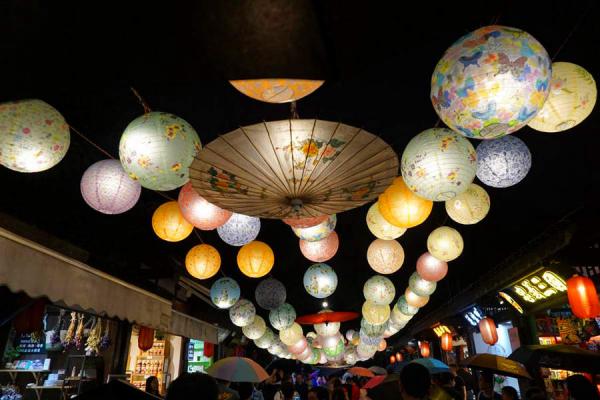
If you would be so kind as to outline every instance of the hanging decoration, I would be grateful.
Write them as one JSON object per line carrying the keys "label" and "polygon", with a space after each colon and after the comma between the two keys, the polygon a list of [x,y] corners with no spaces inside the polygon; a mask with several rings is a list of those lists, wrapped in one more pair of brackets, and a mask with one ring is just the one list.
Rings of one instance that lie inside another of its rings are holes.
{"label": "hanging decoration", "polygon": [[240,92],[245,95],[256,100],[269,103],[284,103],[296,101],[304,97],[309,95],[319,88],[325,82],[322,80],[295,79],[249,79],[247,80],[231,80],[228,82]]}
{"label": "hanging decoration", "polygon": [[282,221],[293,228],[307,228],[315,226],[327,220],[330,217],[327,215],[322,215],[315,217],[293,218],[284,218]]}
{"label": "hanging decoration", "polygon": [[375,239],[369,246],[367,252],[367,260],[372,269],[377,272],[383,274],[391,274],[397,271],[401,268],[404,261],[404,251],[400,243],[395,240],[389,240]]}
{"label": "hanging decoration", "polygon": [[569,304],[574,315],[579,318],[585,319],[594,318],[600,315],[600,303],[594,283],[590,278],[582,276],[575,275],[567,280],[567,292]]}
{"label": "hanging decoration", "polygon": [[389,319],[390,315],[390,307],[387,305],[378,305],[368,300],[363,303],[362,310],[362,314],[364,319],[371,324],[376,325],[381,325],[385,323]]}
{"label": "hanging decoration", "polygon": [[209,358],[214,356],[214,344],[206,341],[204,341],[204,345],[203,352],[204,356]]}
{"label": "hanging decoration", "polygon": [[239,327],[244,327],[251,324],[254,320],[256,315],[256,311],[255,307],[251,301],[242,298],[229,309],[229,314],[231,322],[235,325]]}
{"label": "hanging decoration", "polygon": [[436,281],[430,281],[426,280],[419,276],[419,272],[414,272],[409,279],[409,287],[414,294],[420,296],[429,296],[433,294],[436,289],[437,285]]}
{"label": "hanging decoration", "polygon": [[213,277],[219,270],[221,263],[221,258],[217,249],[210,245],[206,244],[201,244],[195,246],[188,251],[185,260],[186,269],[190,275],[198,279],[207,279]]}
{"label": "hanging decoration", "polygon": [[498,336],[495,322],[489,317],[483,317],[479,322],[479,327],[482,339],[486,344],[490,345],[494,345],[498,340]]}
{"label": "hanging decoration", "polygon": [[312,242],[301,239],[299,241],[300,250],[304,257],[313,262],[325,262],[332,258],[337,252],[339,245],[339,239],[336,232],[332,231],[327,237],[321,240]]}
{"label": "hanging decoration", "polygon": [[387,343],[385,339],[381,339],[381,340],[378,345],[378,351],[383,351],[387,349]]}
{"label": "hanging decoration", "polygon": [[236,281],[230,278],[225,277],[219,279],[212,284],[210,291],[210,296],[214,305],[222,309],[228,309],[239,301],[241,293],[240,288]]}
{"label": "hanging decoration", "polygon": [[431,350],[430,351],[430,346],[429,342],[428,342],[422,341],[424,342],[419,342],[420,353],[423,358],[429,358]]}
{"label": "hanging decoration", "polygon": [[483,220],[490,210],[490,198],[486,191],[480,186],[473,183],[464,192],[445,202],[446,211],[449,217],[456,222],[461,224],[468,225],[475,224]]}
{"label": "hanging decoration", "polygon": [[314,242],[321,241],[328,237],[334,230],[336,225],[337,219],[336,215],[334,213],[326,220],[317,225],[307,228],[292,228],[295,235],[302,240],[309,242]]}
{"label": "hanging decoration", "polygon": [[287,328],[293,324],[296,318],[296,312],[294,308],[289,303],[285,303],[275,309],[270,311],[269,315],[269,319],[271,324],[275,329],[280,330]]}
{"label": "hanging decoration", "polygon": [[303,337],[292,345],[288,345],[288,351],[293,354],[296,355],[303,353],[308,347],[308,341]]}
{"label": "hanging decoration", "polygon": [[367,337],[376,339],[374,344],[377,344],[380,338],[385,331],[386,327],[386,323],[380,324],[373,324],[365,319],[361,319],[361,326],[360,333]]}
{"label": "hanging decoration", "polygon": [[303,283],[306,291],[312,296],[316,298],[325,298],[333,294],[337,288],[338,280],[337,275],[333,269],[329,265],[322,263],[318,263],[310,266],[306,271],[303,278]]}
{"label": "hanging decoration", "polygon": [[217,232],[220,238],[229,245],[236,246],[242,246],[256,239],[261,227],[260,219],[255,217],[234,213],[225,224],[217,228]]}
{"label": "hanging decoration", "polygon": [[453,341],[452,334],[447,332],[442,335],[440,339],[441,347],[443,351],[452,351],[453,347]]}
{"label": "hanging decoration", "polygon": [[258,348],[265,349],[269,348],[274,341],[275,339],[275,335],[271,329],[267,328],[266,327],[265,333],[259,338],[253,341]]}
{"label": "hanging decoration", "polygon": [[180,190],[178,198],[178,203],[181,211],[185,219],[197,228],[203,230],[213,230],[225,224],[232,215],[231,211],[225,210],[215,205],[210,203],[199,195],[192,186],[191,182],[187,182]]}
{"label": "hanging decoration", "polygon": [[267,329],[266,324],[263,318],[258,315],[255,315],[254,320],[248,325],[242,327],[242,331],[245,336],[249,339],[254,340],[258,339],[263,336]]}
{"label": "hanging decoration", "polygon": [[142,326],[140,326],[138,336],[138,348],[143,351],[147,351],[153,347],[155,334],[154,329]]}
{"label": "hanging decoration", "polygon": [[[313,325],[315,332],[320,336],[324,337],[328,336],[332,336],[338,333],[341,325],[341,323],[336,321],[327,321],[329,322],[324,322]],[[326,314],[328,315],[332,313],[332,311],[327,309],[326,310],[322,310],[318,313],[319,315]]]}
{"label": "hanging decoration", "polygon": [[408,187],[400,175],[393,182],[380,196],[378,201],[379,211],[386,221],[397,227],[410,228],[418,225],[425,221],[431,213],[433,205],[433,201],[425,199],[414,194]]}
{"label": "hanging decoration", "polygon": [[390,358],[390,364],[392,364],[396,363],[396,359],[395,355],[391,355]]}
{"label": "hanging decoration", "polygon": [[430,254],[436,258],[443,261],[452,261],[461,255],[464,245],[462,237],[458,231],[453,228],[446,226],[442,226],[431,232],[427,240],[427,246]]}
{"label": "hanging decoration", "polygon": [[386,240],[392,240],[402,236],[406,232],[406,228],[398,227],[388,222],[380,212],[378,202],[374,202],[368,210],[366,218],[367,225],[371,233],[379,239]]}
{"label": "hanging decoration", "polygon": [[379,275],[375,275],[366,281],[363,287],[363,292],[365,299],[370,301],[378,305],[389,305],[393,301],[396,292],[395,287],[391,280],[386,277]]}
{"label": "hanging decoration", "polygon": [[396,361],[400,363],[401,362],[403,361],[403,357],[402,353],[398,352],[396,354]]}
{"label": "hanging decoration", "polygon": [[512,186],[523,180],[531,168],[532,158],[529,150],[523,141],[515,136],[510,136],[499,139],[480,143],[477,147],[477,176],[485,185],[497,188],[504,188]]}
{"label": "hanging decoration", "polygon": [[185,220],[176,201],[169,201],[158,207],[155,211],[152,218],[152,226],[156,235],[163,240],[171,242],[177,242],[183,240],[190,235],[194,228],[192,224]]}
{"label": "hanging decoration", "polygon": [[304,337],[302,327],[295,322],[288,327],[281,330],[280,329],[279,336],[280,339],[285,345],[290,346],[296,343]]}
{"label": "hanging decoration", "polygon": [[423,279],[434,282],[438,282],[446,276],[448,269],[448,265],[446,262],[439,259],[435,257],[428,252],[422,254],[417,261],[417,267],[416,267],[418,275]]}
{"label": "hanging decoration", "polygon": [[408,287],[405,291],[405,295],[404,293],[406,303],[411,306],[421,308],[425,306],[428,302],[429,300],[429,296],[420,296],[416,294],[412,291],[410,287]]}
{"label": "hanging decoration", "polygon": [[237,255],[237,261],[240,271],[245,275],[252,278],[259,278],[264,276],[270,272],[274,264],[274,254],[271,248],[266,243],[258,241],[253,241],[242,246]]}
{"label": "hanging decoration", "polygon": [[405,296],[406,295],[401,295],[403,296],[400,296],[396,304],[396,305],[401,313],[408,316],[412,316],[416,314],[419,310],[419,308],[411,305],[407,303]]}
{"label": "hanging decoration", "polygon": [[[413,317],[419,310],[418,308],[414,307],[408,305],[404,299],[399,306],[400,298],[392,309],[390,317],[390,321],[394,326],[398,326],[403,328]],[[415,312],[412,314],[404,314],[400,309],[400,305],[406,310],[407,308],[409,312]]]}
{"label": "hanging decoration", "polygon": [[273,278],[267,278],[258,284],[255,290],[255,298],[258,305],[262,308],[268,310],[273,310],[285,303],[286,297],[286,288],[280,281]]}

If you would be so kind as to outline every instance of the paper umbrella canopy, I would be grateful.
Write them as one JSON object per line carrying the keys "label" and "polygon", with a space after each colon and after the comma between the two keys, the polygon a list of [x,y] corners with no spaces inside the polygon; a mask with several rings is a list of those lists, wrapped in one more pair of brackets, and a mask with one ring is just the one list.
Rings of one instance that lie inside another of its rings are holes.
{"label": "paper umbrella canopy", "polygon": [[200,195],[222,208],[243,214],[264,218],[294,218],[330,215],[357,207],[376,199],[398,174],[398,159],[392,148],[380,138],[364,130],[339,123],[310,119],[294,119],[268,122],[240,128],[221,136],[209,144],[200,152],[190,168],[191,183]]}

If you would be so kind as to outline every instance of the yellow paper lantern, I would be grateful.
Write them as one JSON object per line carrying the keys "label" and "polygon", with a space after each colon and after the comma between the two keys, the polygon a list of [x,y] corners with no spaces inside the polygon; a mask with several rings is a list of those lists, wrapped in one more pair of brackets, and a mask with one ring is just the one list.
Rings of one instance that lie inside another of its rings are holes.
{"label": "yellow paper lantern", "polygon": [[429,253],[436,258],[443,261],[451,261],[459,257],[463,250],[464,245],[462,237],[458,231],[450,227],[442,226],[431,232],[427,240],[427,245]]}
{"label": "yellow paper lantern", "polygon": [[198,279],[208,279],[215,275],[219,270],[221,263],[221,258],[217,249],[210,245],[206,244],[195,245],[187,254],[185,261],[186,268],[189,274]]}
{"label": "yellow paper lantern", "polygon": [[274,254],[271,248],[266,243],[258,241],[253,241],[243,246],[242,246],[237,255],[237,261],[240,271],[245,275],[252,278],[259,278],[269,273],[274,264]]}
{"label": "yellow paper lantern", "polygon": [[230,84],[243,94],[256,100],[271,103],[284,103],[298,100],[312,93],[320,87],[325,82],[321,80],[293,79],[251,79],[249,80],[230,80]]}
{"label": "yellow paper lantern", "polygon": [[303,332],[302,327],[297,323],[295,321],[292,325],[284,329],[279,332],[279,336],[282,342],[288,346],[290,346],[296,343],[303,338]]}
{"label": "yellow paper lantern", "polygon": [[405,291],[405,299],[408,305],[415,307],[421,308],[423,307],[428,303],[430,296],[420,296],[415,293],[409,288],[408,287]]}
{"label": "yellow paper lantern", "polygon": [[406,232],[405,228],[395,226],[388,222],[380,213],[378,202],[375,202],[369,209],[366,218],[367,226],[373,235],[380,239],[387,240],[392,240],[402,236]]}
{"label": "yellow paper lantern", "polygon": [[176,201],[170,201],[157,208],[152,217],[152,226],[154,231],[158,237],[166,241],[173,242],[181,241],[192,233],[194,226],[186,220],[183,216]]}
{"label": "yellow paper lantern", "polygon": [[264,335],[267,329],[265,320],[261,316],[256,315],[252,323],[246,326],[242,327],[242,331],[245,336],[249,339],[254,340],[258,339]]}
{"label": "yellow paper lantern", "polygon": [[410,228],[418,225],[425,221],[431,212],[433,206],[433,202],[415,195],[406,185],[401,177],[397,177],[389,187],[380,195],[378,203],[379,205],[379,211],[384,218],[390,223],[396,226],[404,228]]}
{"label": "yellow paper lantern", "polygon": [[369,323],[373,325],[380,325],[385,323],[389,319],[390,315],[390,307],[387,305],[378,305],[368,300],[363,303],[362,310],[362,314],[364,319]]}
{"label": "yellow paper lantern", "polygon": [[550,93],[542,108],[534,118],[528,123],[529,127],[542,132],[561,132],[569,129],[579,124],[589,116],[593,109],[596,101],[597,93],[596,85],[592,75],[586,70],[578,65],[566,62],[554,62],[552,66],[552,76],[550,84]]}
{"label": "yellow paper lantern", "polygon": [[486,191],[480,186],[476,184],[471,184],[467,190],[453,198],[445,202],[445,206],[447,213],[451,219],[458,223],[467,225],[479,223],[488,214],[490,207],[490,198]]}
{"label": "yellow paper lantern", "polygon": [[372,269],[381,274],[390,274],[395,272],[400,269],[404,261],[404,251],[400,243],[395,240],[389,240],[375,239],[370,245],[367,251],[367,260]]}

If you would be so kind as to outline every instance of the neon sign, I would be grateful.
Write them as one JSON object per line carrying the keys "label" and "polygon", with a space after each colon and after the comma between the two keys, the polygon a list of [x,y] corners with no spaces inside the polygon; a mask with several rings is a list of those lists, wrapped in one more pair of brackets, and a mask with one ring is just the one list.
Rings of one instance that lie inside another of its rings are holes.
{"label": "neon sign", "polygon": [[[513,290],[524,300],[531,303],[543,300],[562,292],[565,292],[567,288],[564,280],[554,272],[546,270],[542,274],[537,273],[522,280],[513,286]],[[514,306],[508,298],[507,300],[510,304]]]}

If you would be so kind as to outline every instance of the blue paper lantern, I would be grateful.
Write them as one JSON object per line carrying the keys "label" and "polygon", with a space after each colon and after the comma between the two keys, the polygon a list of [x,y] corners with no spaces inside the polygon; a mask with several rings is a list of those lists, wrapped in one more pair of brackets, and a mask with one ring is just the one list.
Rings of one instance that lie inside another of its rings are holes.
{"label": "blue paper lantern", "polygon": [[337,275],[333,269],[329,265],[322,263],[314,264],[308,268],[304,275],[303,281],[306,291],[312,296],[316,298],[325,298],[334,293],[337,287],[338,281]]}
{"label": "blue paper lantern", "polygon": [[248,216],[242,214],[234,213],[225,224],[217,228],[217,232],[220,238],[229,245],[236,246],[242,246],[254,240],[258,235],[261,226],[260,219],[256,217]]}
{"label": "blue paper lantern", "polygon": [[240,297],[240,288],[236,281],[230,278],[220,278],[212,284],[210,291],[211,300],[218,308],[227,309],[237,303]]}
{"label": "blue paper lantern", "polygon": [[512,186],[520,182],[526,176],[530,169],[532,160],[530,151],[522,140],[514,136],[507,136],[499,139],[483,142],[478,145],[476,150],[477,154],[477,177],[485,184],[492,187],[500,188],[504,188]]}

